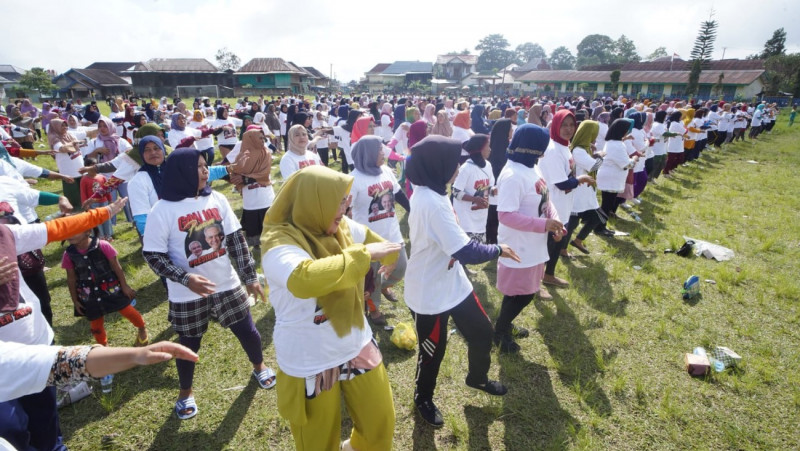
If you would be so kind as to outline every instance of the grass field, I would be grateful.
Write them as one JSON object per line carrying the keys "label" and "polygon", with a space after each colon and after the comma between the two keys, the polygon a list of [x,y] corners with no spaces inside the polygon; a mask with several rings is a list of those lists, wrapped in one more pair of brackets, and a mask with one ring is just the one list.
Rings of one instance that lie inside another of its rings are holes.
{"label": "grass field", "polygon": [[[772,133],[755,144],[741,142],[722,151],[707,151],[696,163],[679,169],[674,178],[648,187],[638,208],[643,222],[620,220],[613,226],[631,236],[607,240],[592,236],[586,242],[592,253],[558,265],[557,274],[573,282],[569,289],[553,289],[554,301],[534,301],[516,322],[532,331],[530,338],[521,340],[522,352],[515,356],[494,354],[490,377],[498,378],[510,388],[507,396],[497,399],[468,388],[463,383],[467,366],[465,342],[454,332],[440,373],[435,400],[445,416],[445,426],[435,431],[417,418],[412,403],[415,353],[395,349],[384,330],[375,328],[392,384],[397,418],[394,441],[397,450],[481,449],[799,449],[800,441],[800,382],[799,323],[800,193],[794,176],[800,164],[800,127],[789,130],[783,115]],[[204,340],[194,381],[199,415],[183,423],[171,412],[178,385],[174,362],[117,374],[111,396],[100,396],[99,383],[92,397],[60,410],[62,429],[70,449],[293,449],[289,426],[277,413],[275,392],[260,390],[250,376],[250,366],[234,335],[213,324]],[[120,220],[115,243],[153,340],[176,340],[167,321],[167,304],[163,287],[141,258],[139,241],[131,225]],[[65,246],[52,244],[45,248],[58,344],[91,343],[88,321],[73,317],[64,271],[58,265]],[[683,369],[683,355],[695,346],[728,346],[744,357],[739,369],[692,379]],[[698,257],[684,258],[662,251],[682,245],[684,235],[721,244],[736,251],[735,259],[721,263]],[[472,284],[491,318],[498,314],[501,296],[494,287],[495,265],[480,265]],[[253,308],[268,365],[276,367],[271,337],[275,316],[268,303]],[[132,345],[136,329],[115,313],[106,320],[110,345]],[[692,274],[717,283],[702,283],[702,298],[688,303],[680,299],[682,282]],[[403,302],[385,307],[391,323],[411,320]],[[238,215],[242,199],[226,185],[217,181],[214,188],[227,195]],[[59,182],[39,181],[38,189],[60,191]],[[54,169],[51,158],[41,156],[37,163]],[[38,211],[42,217],[55,209],[46,206]],[[345,419],[343,439],[352,427]]]}

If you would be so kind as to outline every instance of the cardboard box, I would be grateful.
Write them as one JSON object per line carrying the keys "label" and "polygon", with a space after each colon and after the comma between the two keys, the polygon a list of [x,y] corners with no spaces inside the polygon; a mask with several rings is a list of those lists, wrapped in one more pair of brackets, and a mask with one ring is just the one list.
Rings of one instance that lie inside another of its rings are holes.
{"label": "cardboard box", "polygon": [[689,374],[693,376],[705,376],[710,370],[710,363],[708,357],[704,355],[698,355],[689,353],[685,353],[685,363],[686,369]]}

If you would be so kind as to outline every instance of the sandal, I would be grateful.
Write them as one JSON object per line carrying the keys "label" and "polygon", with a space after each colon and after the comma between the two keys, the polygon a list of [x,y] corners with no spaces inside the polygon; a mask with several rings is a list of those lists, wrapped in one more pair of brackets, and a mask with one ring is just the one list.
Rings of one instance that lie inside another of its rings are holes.
{"label": "sandal", "polygon": [[391,302],[395,303],[399,300],[397,298],[391,290],[388,287],[383,289],[382,288],[381,292],[384,297]]}
{"label": "sandal", "polygon": [[483,391],[491,395],[498,396],[504,396],[507,392],[507,388],[503,384],[498,381],[489,380],[485,383],[481,384],[471,384],[468,377],[465,382],[467,386]]}
{"label": "sandal", "polygon": [[149,337],[148,335],[145,339],[141,339],[138,332],[137,333],[134,345],[134,347],[141,347],[148,346],[150,343]]}
{"label": "sandal", "polygon": [[572,240],[571,242],[570,240],[570,245],[574,247],[584,254],[590,254],[590,251],[582,244],[577,243],[576,240]]}
{"label": "sandal", "polygon": [[374,325],[379,326],[385,326],[389,323],[387,323],[386,318],[384,314],[378,311],[378,315],[374,316],[371,313],[369,316],[370,320]]}
{"label": "sandal", "polygon": [[257,370],[253,370],[252,375],[257,381],[260,387],[264,389],[269,389],[273,388],[277,384],[276,375],[271,368],[267,367],[266,369],[259,372]]}
{"label": "sandal", "polygon": [[175,413],[180,420],[184,420],[189,419],[193,417],[198,413],[198,409],[195,400],[193,396],[180,400],[176,401],[174,408]]}

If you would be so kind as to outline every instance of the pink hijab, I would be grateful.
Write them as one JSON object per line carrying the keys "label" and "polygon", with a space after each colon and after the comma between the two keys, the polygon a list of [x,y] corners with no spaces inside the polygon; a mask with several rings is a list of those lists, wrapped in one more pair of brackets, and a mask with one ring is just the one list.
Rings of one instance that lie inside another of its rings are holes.
{"label": "pink hijab", "polygon": [[98,122],[103,122],[106,126],[108,134],[104,135],[100,132],[97,138],[103,143],[103,147],[107,148],[110,152],[105,155],[100,155],[97,162],[101,163],[110,161],[119,154],[119,148],[118,143],[120,138],[116,133],[116,128],[111,120],[105,116],[101,116]]}

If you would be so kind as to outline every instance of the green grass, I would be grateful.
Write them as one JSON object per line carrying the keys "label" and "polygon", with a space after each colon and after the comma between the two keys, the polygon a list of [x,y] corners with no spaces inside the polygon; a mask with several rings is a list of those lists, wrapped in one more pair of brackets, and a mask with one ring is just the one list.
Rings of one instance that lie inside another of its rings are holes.
{"label": "green grass", "polygon": [[[434,398],[445,416],[445,426],[435,431],[420,422],[412,407],[415,353],[396,349],[383,329],[375,330],[390,375],[396,410],[395,449],[463,449],[800,449],[800,356],[798,351],[800,231],[800,199],[795,177],[800,158],[796,143],[800,127],[788,130],[784,115],[773,133],[753,145],[749,142],[705,153],[700,162],[678,169],[675,178],[648,187],[639,208],[643,223],[620,220],[613,226],[632,235],[607,241],[591,235],[586,244],[593,254],[558,266],[557,274],[572,281],[570,289],[552,290],[554,301],[534,301],[516,322],[532,331],[518,356],[494,355],[490,375],[509,386],[509,395],[496,399],[465,387],[466,347],[460,334],[452,334]],[[193,420],[181,422],[171,413],[178,386],[174,362],[137,369],[115,376],[113,397],[96,395],[61,410],[62,429],[70,449],[292,449],[293,444],[287,423],[277,413],[275,392],[258,389],[250,376],[250,366],[235,337],[212,324],[202,346],[194,384],[200,412]],[[167,322],[167,305],[163,288],[141,258],[137,235],[128,223],[119,222],[115,244],[153,339],[176,340]],[[58,344],[91,343],[88,321],[73,317],[63,271],[58,266],[64,247],[54,243],[45,248]],[[726,345],[743,356],[741,369],[704,378],[690,378],[683,369],[683,354],[696,346]],[[736,251],[735,259],[721,263],[696,257],[682,258],[662,251],[682,245],[684,235],[719,243]],[[498,314],[501,297],[494,287],[495,265],[480,266],[473,285],[491,318]],[[271,306],[260,304],[253,309],[268,365],[276,366],[271,336],[275,318]],[[133,344],[136,329],[115,313],[106,320],[110,344],[118,346]],[[683,281],[694,273],[717,284],[703,283],[701,300],[686,304],[679,295]],[[403,303],[384,306],[391,322],[411,321]],[[238,213],[242,201],[227,186],[217,181],[214,188],[228,196]],[[43,182],[37,188],[59,192],[61,183]],[[40,157],[38,163],[53,168],[52,159]],[[345,419],[343,435],[353,426]],[[54,208],[40,208],[42,217]]]}

